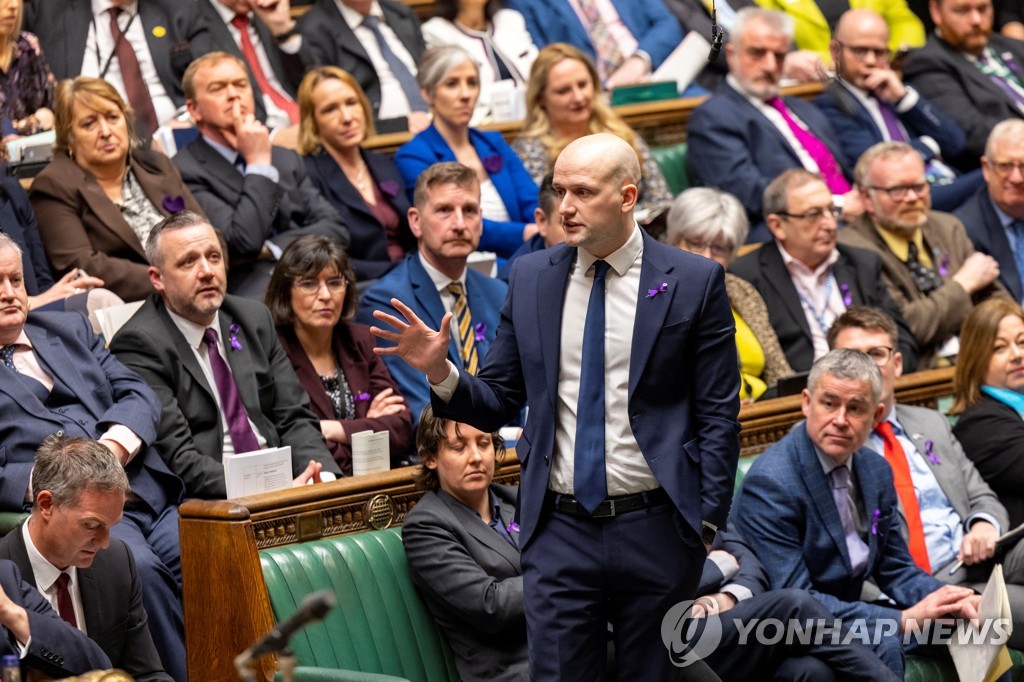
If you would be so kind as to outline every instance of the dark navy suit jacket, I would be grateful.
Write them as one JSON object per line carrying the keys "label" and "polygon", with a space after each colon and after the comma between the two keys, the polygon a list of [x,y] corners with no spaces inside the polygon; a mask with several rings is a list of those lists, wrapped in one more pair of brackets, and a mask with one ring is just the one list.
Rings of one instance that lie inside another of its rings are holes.
{"label": "dark navy suit jacket", "polygon": [[[501,257],[507,257],[523,244],[522,234],[525,225],[534,222],[534,210],[538,207],[537,197],[538,189],[519,158],[498,132],[471,129],[469,133],[470,141],[507,209],[510,221],[500,222],[484,218],[482,235],[479,249],[494,252]],[[410,200],[419,174],[434,163],[457,160],[454,153],[435,127],[431,125],[397,150],[394,159],[405,183]]]}
{"label": "dark navy suit jacket", "polygon": [[[412,253],[397,267],[363,293],[356,319],[365,324],[380,325],[372,315],[374,310],[381,310],[401,318],[391,303],[391,298],[397,298],[412,309],[427,326],[438,330],[445,309],[432,280],[420,261],[418,253]],[[476,342],[478,362],[482,364],[494,342],[499,320],[499,312],[507,291],[507,285],[503,282],[468,269],[466,275],[466,292],[474,326],[479,325],[480,338]],[[392,376],[412,411],[414,422],[418,423],[421,411],[430,399],[430,391],[426,378],[397,356],[387,354],[384,359]],[[461,356],[454,339],[450,341],[448,358],[458,367],[462,367]],[[391,344],[378,339],[378,346],[386,346]],[[504,426],[510,419],[498,426]]]}
{"label": "dark navy suit jacket", "polygon": [[[760,559],[768,573],[773,589],[792,587],[810,592],[832,613],[848,622],[856,618],[866,618],[869,630],[874,631],[873,620],[900,618],[899,609],[908,608],[944,584],[915,565],[901,533],[892,472],[887,462],[869,449],[857,450],[850,459],[851,472],[871,528],[865,537],[869,550],[866,572],[857,577],[853,576],[844,532],[829,482],[803,423],[756,459],[743,481],[732,521]],[[872,579],[882,591],[898,604],[893,608],[860,602],[861,590],[866,579]]]}
{"label": "dark navy suit jacket", "polygon": [[0,181],[0,230],[14,240],[22,250],[22,259],[26,291],[32,297],[47,290],[55,283],[38,230],[35,215],[26,191],[22,188],[16,178],[4,175]]}
{"label": "dark navy suit jacket", "polygon": [[972,197],[954,211],[954,215],[963,222],[968,235],[976,250],[991,256],[998,262],[1000,270],[999,282],[1003,284],[1014,299],[1019,302],[1024,296],[1020,273],[1009,240],[991,199],[987,185],[982,185]]}
{"label": "dark navy suit jacket", "polygon": [[[719,264],[656,241],[645,233],[640,281],[629,365],[628,416],[635,438],[654,476],[699,537],[703,520],[724,527],[731,499],[739,449],[737,416],[739,383],[734,336],[735,328]],[[541,520],[555,446],[560,344],[564,293],[577,250],[564,244],[520,257],[513,267],[498,334],[489,355],[476,378],[460,370],[458,387],[449,404],[433,399],[435,413],[490,432],[509,422],[528,400],[531,410],[516,451],[522,466],[519,509],[522,548],[529,543]],[[649,289],[660,292],[648,298]]]}
{"label": "dark navy suit jacket", "polygon": [[[692,175],[699,183],[732,193],[744,204],[753,224],[761,221],[764,188],[786,169],[802,167],[798,156],[781,132],[738,91],[726,84],[695,110],[688,125],[688,167]],[[825,115],[811,103],[794,97],[784,97],[785,104],[814,134],[826,144],[848,177],[851,177],[850,167],[832,127]]]}

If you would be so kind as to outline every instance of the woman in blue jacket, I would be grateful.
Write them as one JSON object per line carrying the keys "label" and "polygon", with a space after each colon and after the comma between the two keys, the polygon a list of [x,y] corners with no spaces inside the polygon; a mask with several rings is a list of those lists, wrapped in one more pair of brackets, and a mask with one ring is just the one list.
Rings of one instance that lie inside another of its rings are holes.
{"label": "woman in blue jacket", "polygon": [[499,133],[472,129],[469,125],[480,90],[478,67],[466,51],[456,46],[441,46],[425,51],[418,70],[418,82],[433,114],[433,124],[397,150],[394,160],[411,195],[420,173],[435,162],[457,161],[475,170],[481,184],[481,206],[484,219],[480,251],[494,251],[499,257],[507,257],[538,231],[532,217],[537,204],[537,187],[514,152]]}

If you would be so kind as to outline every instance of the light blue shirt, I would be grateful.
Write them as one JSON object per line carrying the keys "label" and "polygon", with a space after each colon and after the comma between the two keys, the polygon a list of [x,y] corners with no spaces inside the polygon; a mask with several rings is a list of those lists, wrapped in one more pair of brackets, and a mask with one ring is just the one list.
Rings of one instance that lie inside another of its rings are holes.
{"label": "light blue shirt", "polygon": [[1019,274],[1022,280],[1022,285],[1024,285],[1024,252],[1018,252],[1018,235],[1012,224],[1016,219],[1002,211],[989,196],[989,200],[1002,226],[1015,259]]}

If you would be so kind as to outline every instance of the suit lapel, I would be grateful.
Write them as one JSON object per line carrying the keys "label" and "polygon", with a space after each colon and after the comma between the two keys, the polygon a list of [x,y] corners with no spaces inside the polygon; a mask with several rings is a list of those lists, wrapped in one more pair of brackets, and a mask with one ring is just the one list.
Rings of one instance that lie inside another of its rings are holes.
{"label": "suit lapel", "polygon": [[[149,2],[140,2],[138,12],[154,66],[161,81],[166,82],[174,82],[171,71],[170,41],[166,24],[168,19],[159,9],[155,3]],[[167,95],[173,98],[173,94],[168,88]],[[163,28],[162,32],[154,30],[158,27]]]}
{"label": "suit lapel", "polygon": [[[419,253],[415,253],[410,256],[409,279],[413,294],[417,301],[419,309],[427,312],[427,318],[423,321],[435,329],[439,329],[441,321],[445,313],[441,298],[432,280],[420,261]],[[449,338],[449,358],[458,368],[462,368],[461,354],[453,336]],[[456,321],[452,318],[452,329],[455,329]]]}
{"label": "suit lapel", "polygon": [[790,274],[785,265],[776,243],[772,241],[764,244],[758,251],[758,257],[761,269],[765,273],[768,286],[773,290],[787,312],[793,319],[805,337],[811,339],[811,331]]}
{"label": "suit lapel", "polygon": [[[228,363],[240,397],[251,420],[259,425],[264,436],[270,436],[261,422],[262,411],[259,403],[259,390],[253,365],[253,354],[249,347],[253,340],[245,338],[240,326],[236,324],[233,317],[222,307],[219,312],[219,318],[221,341],[226,357],[224,358]],[[236,340],[240,348],[235,348],[232,339]]]}
{"label": "suit lapel", "polygon": [[[24,330],[32,343],[32,348],[43,369],[52,376],[54,384],[54,390],[60,389],[71,393],[70,386],[85,386],[89,385],[81,375],[76,364],[67,352],[59,338],[50,336],[44,329],[36,327],[30,324],[26,324]],[[98,419],[105,410],[98,405],[90,392],[76,394],[83,406],[87,408],[92,416]]]}
{"label": "suit lapel", "polygon": [[882,490],[879,479],[866,464],[866,457],[877,457],[877,454],[862,449],[853,454],[851,458],[852,470],[856,478],[855,484],[863,503],[866,520],[869,526],[867,537],[869,552],[865,574],[871,575],[878,555],[878,537],[875,527],[875,522],[881,513],[881,498]]}
{"label": "suit lapel", "polygon": [[846,567],[852,575],[852,568],[841,519],[835,503],[829,478],[825,475],[810,438],[806,431],[805,426],[798,426],[800,435],[799,448],[804,483],[807,487],[813,505],[842,557]]}
{"label": "suit lapel", "polygon": [[519,553],[497,532],[487,524],[473,511],[452,497],[449,502],[449,506],[455,518],[472,537],[483,545],[501,555],[509,564],[518,569],[519,563]]}
{"label": "suit lapel", "polygon": [[334,0],[320,0],[320,5],[322,5],[326,13],[330,15],[330,25],[333,26],[338,47],[365,62],[368,66],[372,66],[371,60],[338,8]]}
{"label": "suit lapel", "polygon": [[[651,247],[653,240],[643,232],[645,245],[642,260],[638,297],[630,355],[628,399],[631,399],[662,328],[667,314],[678,291],[678,280],[671,273],[674,267],[659,260]],[[660,292],[652,296],[647,296],[651,289]]]}
{"label": "suit lapel", "polygon": [[109,623],[110,619],[104,617],[104,611],[105,605],[99,594],[99,587],[92,568],[82,569],[77,570],[79,589],[86,628],[91,637],[99,637],[105,634],[103,630],[104,625]]}
{"label": "suit lapel", "polygon": [[981,227],[988,233],[991,247],[991,252],[998,262],[1001,270],[1001,279],[1005,284],[1016,301],[1020,301],[1022,297],[1022,286],[1014,252],[1007,237],[1001,221],[993,206],[989,193],[984,188],[979,191],[978,200],[979,209],[982,215]]}
{"label": "suit lapel", "polygon": [[[575,261],[577,250],[569,247],[555,247],[549,258],[550,267],[541,269],[538,276],[536,309],[537,313],[537,329],[548,331],[540,335],[547,393],[553,400],[557,395],[557,386],[559,366],[559,351],[561,340],[562,317],[565,292],[570,271]],[[553,403],[549,409],[556,408]]]}
{"label": "suit lapel", "polygon": [[857,275],[857,271],[841,251],[840,257],[833,266],[832,271],[844,299],[848,293],[853,304],[864,304],[862,293],[858,284]]}
{"label": "suit lapel", "polygon": [[179,361],[192,376],[193,380],[207,392],[209,398],[216,406],[216,400],[212,388],[209,384],[192,347],[189,346],[181,332],[170,317],[159,295],[154,293],[156,315],[164,326],[167,338],[171,339]]}
{"label": "suit lapel", "polygon": [[227,187],[227,190],[220,189],[219,193],[223,195],[237,196],[242,193],[244,177],[231,162],[226,159],[200,136],[189,147],[192,151],[194,156],[200,163],[210,166],[204,175],[213,183],[218,183]]}
{"label": "suit lapel", "polygon": [[775,125],[741,93],[736,90],[730,85],[726,84],[724,91],[733,100],[735,108],[739,111],[747,110],[752,113],[751,122],[760,127],[776,138],[781,147],[791,158],[795,164],[801,165],[800,159],[793,148],[791,143]]}
{"label": "suit lapel", "polygon": [[[96,52],[86,55],[86,48],[90,25],[94,25],[90,0],[77,0],[69,10],[63,13],[63,21],[64,25],[63,38],[66,43],[66,50],[64,50],[64,58],[66,73],[65,77],[73,77],[81,72],[86,58],[96,59]],[[47,60],[55,59],[56,55],[47,54]]]}
{"label": "suit lapel", "polygon": [[117,237],[145,259],[144,249],[137,235],[125,220],[117,207],[104,192],[93,176],[85,171],[80,169],[69,158],[68,162],[71,173],[80,173],[84,176],[84,180],[81,184],[81,195],[86,203],[99,220],[99,225],[93,225],[97,229],[107,229],[117,235]]}
{"label": "suit lapel", "polygon": [[28,523],[27,519],[17,525],[4,540],[8,545],[10,556],[10,560],[14,561],[17,565],[24,581],[35,587],[36,581],[23,536],[23,526]]}

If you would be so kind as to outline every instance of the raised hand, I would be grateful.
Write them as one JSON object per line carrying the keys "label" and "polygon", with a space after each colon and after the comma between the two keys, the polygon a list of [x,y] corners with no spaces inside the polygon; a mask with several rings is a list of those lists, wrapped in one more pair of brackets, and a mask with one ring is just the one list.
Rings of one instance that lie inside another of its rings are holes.
{"label": "raised hand", "polygon": [[430,383],[439,384],[449,375],[447,359],[448,348],[450,341],[450,325],[452,314],[448,313],[442,318],[440,331],[429,329],[412,310],[398,299],[392,298],[391,303],[404,320],[383,311],[374,311],[373,316],[381,322],[390,326],[394,331],[375,326],[369,330],[375,336],[396,345],[388,347],[375,347],[373,351],[379,355],[397,355],[414,368],[426,374]]}

